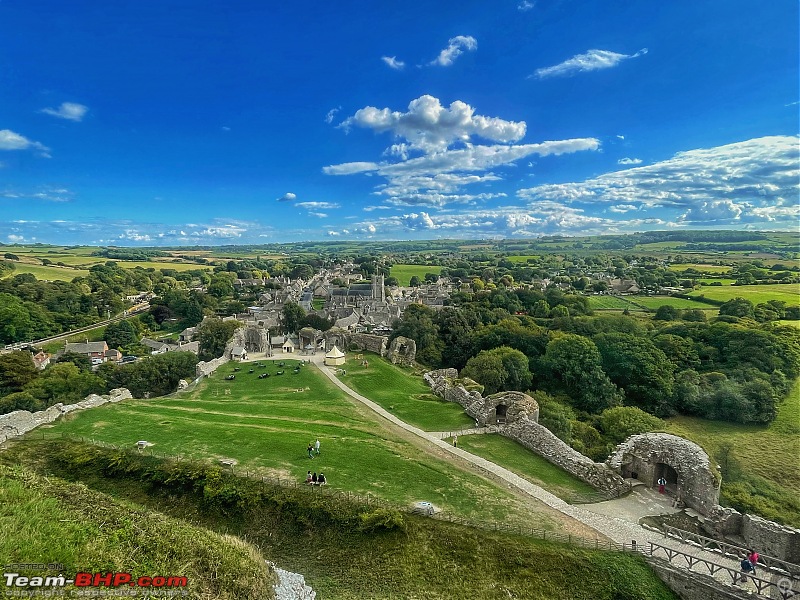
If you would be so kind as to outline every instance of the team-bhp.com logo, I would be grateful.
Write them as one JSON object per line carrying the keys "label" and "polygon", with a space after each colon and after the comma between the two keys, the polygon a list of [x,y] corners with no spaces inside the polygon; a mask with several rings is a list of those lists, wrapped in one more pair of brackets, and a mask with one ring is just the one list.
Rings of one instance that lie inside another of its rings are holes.
{"label": "team-bhp.com logo", "polygon": [[183,576],[143,576],[134,578],[132,574],[124,572],[100,573],[79,572],[74,577],[67,579],[64,575],[52,576],[37,576],[29,577],[7,572],[3,574],[7,588],[62,588],[69,585],[73,585],[77,588],[98,588],[103,587],[116,588],[124,586],[153,589],[184,588],[188,585],[187,578]]}

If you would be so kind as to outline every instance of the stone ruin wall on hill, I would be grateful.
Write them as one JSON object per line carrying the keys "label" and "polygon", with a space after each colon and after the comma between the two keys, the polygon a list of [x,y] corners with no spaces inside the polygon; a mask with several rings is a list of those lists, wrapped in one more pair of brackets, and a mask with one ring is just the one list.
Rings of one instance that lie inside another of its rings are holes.
{"label": "stone ruin wall on hill", "polygon": [[125,388],[112,389],[108,395],[101,395],[91,394],[82,401],[75,404],[65,405],[58,403],[44,410],[33,413],[26,411],[16,411],[0,416],[0,443],[20,436],[42,425],[52,423],[64,415],[79,410],[89,409],[109,403],[114,403],[133,398],[130,391]]}
{"label": "stone ruin wall on hill", "polygon": [[458,371],[451,368],[425,373],[424,378],[434,393],[448,401],[460,404],[466,412],[481,425],[495,425],[493,419],[499,405],[507,406],[506,423],[497,426],[498,433],[516,441],[552,463],[604,493],[615,495],[628,491],[630,487],[626,481],[604,464],[595,462],[571,448],[546,428],[538,423],[538,406],[533,398],[519,392],[502,392],[485,398],[477,391],[468,391],[462,384],[457,382]]}
{"label": "stone ruin wall on hill", "polygon": [[223,356],[207,361],[200,361],[196,366],[196,376],[198,378],[212,374],[215,370],[223,364],[229,362],[230,348],[226,348],[226,352]]}

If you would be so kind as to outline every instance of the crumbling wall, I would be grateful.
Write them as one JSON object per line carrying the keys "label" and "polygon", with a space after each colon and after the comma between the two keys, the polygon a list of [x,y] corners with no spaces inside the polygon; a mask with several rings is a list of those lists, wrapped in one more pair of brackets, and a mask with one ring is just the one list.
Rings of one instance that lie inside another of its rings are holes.
{"label": "crumbling wall", "polygon": [[209,375],[215,371],[220,366],[230,361],[230,349],[226,349],[226,353],[221,357],[207,361],[200,361],[196,366],[196,377],[201,377]]}
{"label": "crumbling wall", "polygon": [[108,395],[101,396],[94,394],[89,395],[82,401],[75,404],[65,405],[58,403],[44,410],[33,413],[26,411],[16,411],[0,416],[0,443],[22,435],[44,424],[50,424],[65,414],[78,410],[82,410],[102,405],[110,402],[114,403],[132,398],[131,393],[125,387],[112,390]]}
{"label": "crumbling wall", "polygon": [[330,349],[335,345],[344,351],[354,348],[360,351],[372,352],[381,356],[386,356],[387,352],[388,337],[363,333],[352,333],[338,327],[330,329],[323,334],[326,344],[325,348]]}
{"label": "crumbling wall", "polygon": [[[441,369],[425,373],[423,377],[436,395],[446,400],[460,404],[479,425],[497,426],[497,432],[512,439],[602,492],[615,495],[627,491],[630,487],[620,476],[603,464],[595,462],[571,448],[546,428],[538,424],[538,405],[532,397],[520,392],[502,392],[484,398],[478,390],[467,391],[463,384],[473,386],[474,382],[468,379],[458,379],[458,372],[454,369]],[[497,424],[496,409],[499,404],[505,404],[507,408],[505,424]]]}
{"label": "crumbling wall", "polygon": [[398,364],[406,366],[412,366],[416,355],[416,342],[412,339],[402,336],[398,336],[392,341],[387,354],[388,360],[394,364]]}
{"label": "crumbling wall", "polygon": [[677,472],[677,483],[681,502],[707,516],[718,503],[719,487],[719,475],[712,470],[708,456],[699,445],[678,436],[664,433],[647,433],[632,436],[619,445],[606,462],[611,468],[625,477],[631,477],[635,473],[638,479],[649,485],[653,485],[658,475],[659,464],[666,464]]}

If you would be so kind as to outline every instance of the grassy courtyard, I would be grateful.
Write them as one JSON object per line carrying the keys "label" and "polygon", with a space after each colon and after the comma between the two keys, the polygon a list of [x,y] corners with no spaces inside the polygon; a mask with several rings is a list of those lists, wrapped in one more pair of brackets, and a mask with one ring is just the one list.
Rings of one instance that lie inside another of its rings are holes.
{"label": "grassy courtyard", "polygon": [[457,431],[473,425],[474,421],[466,414],[461,406],[442,400],[435,396],[419,374],[414,373],[409,369],[393,365],[374,354],[362,354],[368,363],[368,368],[361,365],[362,360],[354,358],[352,354],[348,354],[349,359],[344,366],[346,374],[338,376],[344,383],[357,392],[373,401],[402,420],[426,431]]}
{"label": "grassy courtyard", "polygon": [[[298,374],[292,373],[297,361],[286,361],[285,368],[269,361],[266,366],[226,364],[194,390],[172,397],[107,405],[66,417],[51,428],[47,435],[65,433],[132,449],[138,440],[147,440],[158,453],[214,461],[227,457],[238,461],[237,470],[302,482],[308,469],[326,474],[330,487],[362,495],[372,495],[404,506],[419,500],[428,500],[449,513],[476,519],[508,520],[549,529],[560,529],[561,517],[542,505],[540,514],[532,514],[530,500],[522,501],[478,476],[458,468],[436,456],[432,456],[381,423],[370,411],[343,394],[312,365],[302,366]],[[306,446],[318,438],[321,442],[321,454],[312,460],[307,456]],[[270,372],[271,378],[258,379],[259,373]],[[239,368],[233,381],[224,378]],[[286,373],[277,377],[278,369]]]}

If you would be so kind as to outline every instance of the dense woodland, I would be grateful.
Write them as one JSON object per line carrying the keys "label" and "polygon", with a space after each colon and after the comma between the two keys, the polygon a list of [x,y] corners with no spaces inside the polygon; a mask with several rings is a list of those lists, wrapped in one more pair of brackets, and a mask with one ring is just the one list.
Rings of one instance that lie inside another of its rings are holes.
{"label": "dense woodland", "polygon": [[[775,418],[777,406],[800,373],[800,330],[754,320],[756,309],[748,300],[734,299],[720,306],[720,316],[708,322],[702,311],[660,311],[659,318],[646,320],[622,314],[593,316],[586,311],[585,298],[550,290],[544,293],[528,290],[497,290],[458,297],[457,305],[436,311],[424,306],[411,306],[396,324],[392,336],[406,336],[417,342],[417,360],[431,367],[452,367],[483,385],[486,393],[510,390],[532,391],[541,405],[541,422],[566,441],[595,459],[603,458],[617,439],[616,432],[603,424],[603,415],[611,414],[654,424],[643,413],[658,417],[680,414],[744,423],[769,423]],[[606,412],[617,407],[633,407],[626,411]]]}

